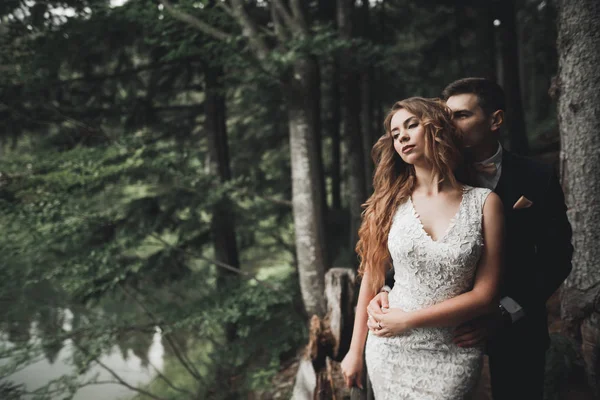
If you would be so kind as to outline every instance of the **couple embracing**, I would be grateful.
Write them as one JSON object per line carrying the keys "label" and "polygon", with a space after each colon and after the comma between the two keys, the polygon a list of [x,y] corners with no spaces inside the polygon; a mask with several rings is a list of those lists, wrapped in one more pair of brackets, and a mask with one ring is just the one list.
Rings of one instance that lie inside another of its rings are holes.
{"label": "couple embracing", "polygon": [[543,399],[545,352],[549,344],[545,303],[570,272],[573,248],[563,192],[553,168],[509,152],[499,144],[499,132],[504,120],[504,92],[496,83],[482,78],[466,78],[452,83],[444,89],[442,99],[411,98],[395,103],[384,122],[385,133],[373,147],[372,154],[376,165],[373,184],[374,192],[365,205],[357,250],[361,262],[359,272],[362,277],[351,346],[341,366],[347,384],[362,386],[362,367],[365,360],[376,400],[406,399],[425,400],[467,399],[472,395],[479,377],[484,351],[489,357],[493,400]]}

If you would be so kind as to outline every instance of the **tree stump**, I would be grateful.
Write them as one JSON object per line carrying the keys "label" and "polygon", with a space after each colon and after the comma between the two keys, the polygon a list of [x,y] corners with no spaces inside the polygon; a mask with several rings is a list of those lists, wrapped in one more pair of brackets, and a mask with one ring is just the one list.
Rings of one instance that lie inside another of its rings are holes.
{"label": "tree stump", "polygon": [[354,309],[353,305],[356,293],[355,282],[356,275],[353,269],[346,268],[331,268],[325,276],[325,295],[327,302],[327,316],[322,319],[315,315],[311,318],[309,328],[309,340],[303,359],[300,363],[292,396],[293,400],[336,400],[349,399],[351,395],[350,391],[345,387],[340,368],[339,363],[347,351],[350,342],[354,320]]}

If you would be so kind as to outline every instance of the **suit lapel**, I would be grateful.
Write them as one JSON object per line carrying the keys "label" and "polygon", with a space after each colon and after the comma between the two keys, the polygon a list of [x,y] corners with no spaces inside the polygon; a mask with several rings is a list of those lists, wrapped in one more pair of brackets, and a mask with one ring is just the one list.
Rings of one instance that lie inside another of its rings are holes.
{"label": "suit lapel", "polygon": [[505,213],[512,209],[512,207],[518,199],[520,197],[518,189],[518,183],[519,175],[515,168],[513,155],[508,151],[504,149],[503,150],[501,174],[498,184],[494,190],[500,197],[504,206]]}

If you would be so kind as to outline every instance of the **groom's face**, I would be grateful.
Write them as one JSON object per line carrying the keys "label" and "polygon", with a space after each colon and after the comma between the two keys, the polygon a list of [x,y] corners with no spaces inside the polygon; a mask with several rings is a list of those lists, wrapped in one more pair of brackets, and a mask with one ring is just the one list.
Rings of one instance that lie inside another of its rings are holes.
{"label": "groom's face", "polygon": [[475,150],[491,140],[496,140],[493,135],[490,128],[490,118],[488,118],[479,104],[479,100],[475,94],[468,93],[451,96],[447,99],[447,106],[453,111],[453,123],[463,132],[464,136],[463,141],[465,148]]}

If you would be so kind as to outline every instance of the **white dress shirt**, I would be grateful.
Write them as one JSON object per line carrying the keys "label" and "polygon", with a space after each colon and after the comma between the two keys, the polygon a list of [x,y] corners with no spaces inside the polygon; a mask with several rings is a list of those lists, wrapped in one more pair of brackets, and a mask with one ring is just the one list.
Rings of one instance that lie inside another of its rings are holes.
{"label": "white dress shirt", "polygon": [[475,186],[487,188],[493,190],[495,189],[499,181],[501,175],[503,150],[501,145],[502,144],[498,143],[498,148],[495,154],[489,158],[480,162],[473,163],[476,165],[483,165],[491,163],[495,163],[497,171],[495,175],[492,175],[480,172],[476,173],[475,178]]}

